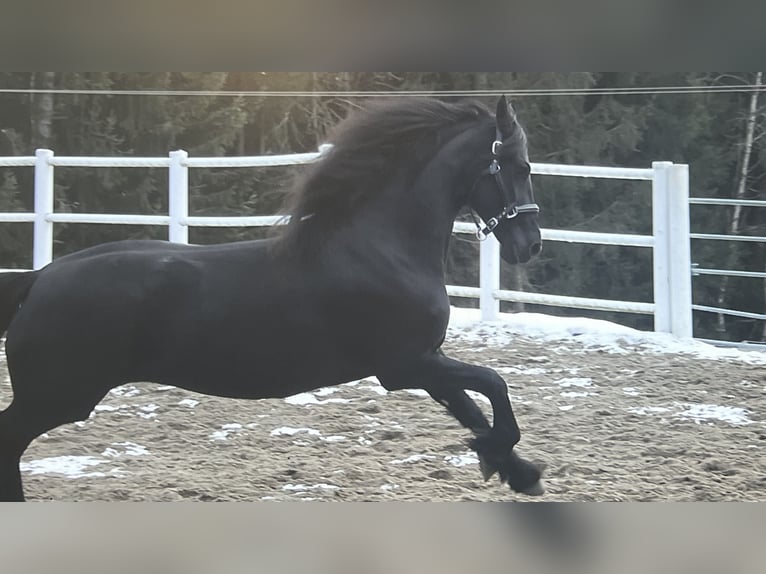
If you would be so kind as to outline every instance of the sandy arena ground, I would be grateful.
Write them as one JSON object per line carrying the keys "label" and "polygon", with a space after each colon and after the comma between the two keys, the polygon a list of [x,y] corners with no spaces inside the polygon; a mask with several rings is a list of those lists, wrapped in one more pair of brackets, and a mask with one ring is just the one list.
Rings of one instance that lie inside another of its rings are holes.
{"label": "sandy arena ground", "polygon": [[[475,456],[466,448],[468,434],[441,407],[421,392],[386,393],[374,380],[366,380],[287,400],[242,401],[202,396],[150,383],[115,388],[86,422],[61,427],[36,440],[23,457],[23,475],[27,499],[69,501],[251,501],[266,500],[385,501],[476,501],[527,500],[496,481],[483,482]],[[522,433],[519,453],[546,466],[547,501],[766,501],[766,367],[737,361],[712,360],[677,354],[613,353],[585,348],[572,341],[564,347],[517,336],[510,344],[494,348],[472,342],[447,344],[444,349],[455,358],[496,368],[507,381]],[[5,407],[11,396],[3,352],[0,362],[0,399]]]}

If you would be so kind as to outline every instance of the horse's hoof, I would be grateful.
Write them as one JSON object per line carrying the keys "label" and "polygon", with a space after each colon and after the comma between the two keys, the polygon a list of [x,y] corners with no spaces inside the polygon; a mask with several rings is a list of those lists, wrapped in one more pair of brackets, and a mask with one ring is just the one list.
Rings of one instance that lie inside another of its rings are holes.
{"label": "horse's hoof", "polygon": [[529,487],[521,490],[518,492],[531,496],[542,496],[545,492],[545,488],[544,483],[541,479]]}

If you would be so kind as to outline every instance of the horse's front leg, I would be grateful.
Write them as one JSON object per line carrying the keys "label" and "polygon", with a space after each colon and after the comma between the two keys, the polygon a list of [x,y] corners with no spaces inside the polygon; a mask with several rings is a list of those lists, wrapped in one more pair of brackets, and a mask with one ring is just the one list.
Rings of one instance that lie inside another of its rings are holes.
{"label": "horse's front leg", "polygon": [[[512,449],[520,441],[520,432],[510,402],[505,381],[492,369],[464,363],[448,358],[439,350],[377,376],[387,390],[418,388],[426,390],[436,401],[445,406],[462,425],[472,430],[476,436],[471,441],[471,445],[479,456],[483,475],[487,479],[497,472],[503,482],[507,482],[513,490],[532,495],[539,495],[545,492],[541,481],[541,471],[533,464],[519,457]],[[472,390],[487,396],[494,412],[492,427],[475,402],[464,391]]]}

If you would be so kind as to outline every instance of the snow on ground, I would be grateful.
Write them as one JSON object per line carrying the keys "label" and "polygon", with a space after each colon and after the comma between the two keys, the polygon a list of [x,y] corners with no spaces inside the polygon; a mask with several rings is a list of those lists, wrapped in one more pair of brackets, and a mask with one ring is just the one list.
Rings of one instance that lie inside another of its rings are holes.
{"label": "snow on ground", "polygon": [[607,321],[574,317],[559,317],[534,313],[500,314],[499,320],[491,322],[481,322],[478,310],[452,307],[447,340],[468,342],[488,346],[500,346],[509,344],[514,338],[519,337],[549,342],[560,342],[563,346],[559,350],[570,352],[574,349],[565,346],[574,342],[588,350],[595,350],[613,353],[655,353],[684,354],[712,360],[728,359],[754,364],[766,364],[766,352],[757,351],[746,351],[730,348],[721,348],[696,340],[682,340],[668,334],[641,331]]}
{"label": "snow on ground", "polygon": [[[139,457],[151,454],[144,446],[129,442],[115,442],[101,453],[103,459],[91,456],[63,456],[51,457],[20,463],[20,471],[30,474],[48,474],[61,475],[70,478],[116,476],[125,471],[118,467],[108,465],[123,456]],[[104,470],[89,471],[93,467],[99,467]],[[100,466],[105,464],[109,467]]]}

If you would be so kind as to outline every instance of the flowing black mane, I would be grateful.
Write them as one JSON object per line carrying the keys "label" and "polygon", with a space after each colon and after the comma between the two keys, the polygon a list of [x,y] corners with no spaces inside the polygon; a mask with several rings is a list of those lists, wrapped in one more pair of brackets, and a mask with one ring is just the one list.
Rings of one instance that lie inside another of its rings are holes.
{"label": "flowing black mane", "polygon": [[394,178],[413,173],[445,143],[445,133],[454,134],[456,126],[492,117],[488,108],[476,101],[445,102],[429,99],[410,98],[399,100],[385,100],[376,102],[352,114],[336,126],[326,140],[334,146],[326,157],[311,166],[295,184],[285,204],[284,213],[291,215],[291,222],[281,237],[284,242],[307,242],[306,234],[324,229],[335,228],[352,214],[360,203],[387,185]]}

